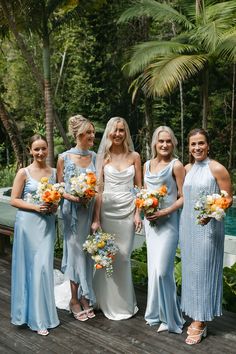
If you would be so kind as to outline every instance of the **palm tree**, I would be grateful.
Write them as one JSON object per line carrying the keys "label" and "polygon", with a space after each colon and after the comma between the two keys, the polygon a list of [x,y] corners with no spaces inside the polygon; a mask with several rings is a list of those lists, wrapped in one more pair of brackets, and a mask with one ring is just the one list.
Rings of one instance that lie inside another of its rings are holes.
{"label": "palm tree", "polygon": [[203,128],[207,128],[208,103],[208,93],[209,71],[212,65],[220,58],[227,60],[235,60],[236,46],[236,29],[235,25],[236,13],[236,0],[217,3],[210,1],[196,0],[196,6],[190,5],[188,1],[184,2],[189,6],[180,5],[180,11],[177,11],[173,6],[153,0],[139,0],[136,4],[127,9],[120,17],[119,22],[126,22],[144,15],[151,17],[156,21],[169,23],[171,24],[176,23],[180,28],[179,32],[169,40],[153,40],[136,45],[132,50],[130,60],[126,66],[126,70],[129,76],[136,77],[132,84],[134,96],[140,87],[147,96],[163,96],[172,92],[180,83],[185,81],[197,74],[202,73],[202,100],[203,104],[202,123]]}

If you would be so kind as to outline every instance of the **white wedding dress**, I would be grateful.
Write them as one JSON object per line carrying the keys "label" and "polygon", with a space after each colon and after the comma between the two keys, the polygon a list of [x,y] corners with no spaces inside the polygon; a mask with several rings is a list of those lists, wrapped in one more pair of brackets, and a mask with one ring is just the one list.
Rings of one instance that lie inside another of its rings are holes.
{"label": "white wedding dress", "polygon": [[97,270],[94,277],[93,286],[97,301],[97,307],[100,308],[106,317],[113,320],[118,320],[127,319],[133,316],[138,310],[132,280],[131,265],[130,258],[133,246],[134,236],[134,213],[135,207],[134,200],[135,196],[132,192],[134,185],[134,180],[135,170],[133,165],[120,172],[110,165],[104,166],[104,190],[102,199],[101,214],[101,225],[104,232],[110,233],[115,235],[115,241],[119,248],[119,250],[115,257],[113,264],[113,272],[111,277],[107,277],[104,269]]}

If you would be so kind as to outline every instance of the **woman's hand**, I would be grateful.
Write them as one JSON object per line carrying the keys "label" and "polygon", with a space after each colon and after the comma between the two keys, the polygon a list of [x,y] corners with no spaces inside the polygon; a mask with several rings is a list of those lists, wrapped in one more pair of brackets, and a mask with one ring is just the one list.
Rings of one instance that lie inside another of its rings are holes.
{"label": "woman's hand", "polygon": [[211,219],[210,217],[206,218],[199,219],[199,221],[198,221],[200,225],[204,226],[205,225],[209,223]]}
{"label": "woman's hand", "polygon": [[146,219],[149,221],[154,221],[161,217],[163,217],[169,214],[165,209],[161,209],[163,210],[156,210],[158,211],[151,213],[153,214],[145,214]]}
{"label": "woman's hand", "polygon": [[93,221],[92,225],[91,226],[91,230],[92,234],[93,234],[97,232],[97,230],[101,229],[101,226],[100,221]]}
{"label": "woman's hand", "polygon": [[135,213],[134,218],[135,230],[136,232],[140,232],[142,228],[142,221],[140,217],[139,213]]}

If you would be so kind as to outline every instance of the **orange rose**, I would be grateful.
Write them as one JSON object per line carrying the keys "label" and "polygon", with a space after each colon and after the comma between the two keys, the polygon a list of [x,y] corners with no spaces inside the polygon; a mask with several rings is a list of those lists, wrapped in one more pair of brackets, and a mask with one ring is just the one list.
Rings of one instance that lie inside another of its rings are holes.
{"label": "orange rose", "polygon": [[88,198],[93,198],[95,196],[96,192],[95,191],[91,189],[87,189],[85,192],[85,196]]}
{"label": "orange rose", "polygon": [[153,200],[152,204],[152,207],[157,207],[159,203],[158,199],[154,197],[152,197],[152,202]]}
{"label": "orange rose", "polygon": [[91,185],[95,185],[96,183],[96,175],[93,173],[88,173],[87,176],[87,183]]}
{"label": "orange rose", "polygon": [[229,204],[229,203],[225,197],[221,197],[221,198],[216,199],[214,203],[214,204],[223,209],[224,209],[228,208]]}
{"label": "orange rose", "polygon": [[97,268],[95,269],[102,269],[104,267],[102,265],[98,264],[97,263],[95,267]]}

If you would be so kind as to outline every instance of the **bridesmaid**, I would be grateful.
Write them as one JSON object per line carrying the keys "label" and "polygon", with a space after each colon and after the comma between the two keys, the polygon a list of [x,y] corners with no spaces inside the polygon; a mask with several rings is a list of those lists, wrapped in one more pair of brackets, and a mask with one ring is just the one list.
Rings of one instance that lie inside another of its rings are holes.
{"label": "bridesmaid", "polygon": [[134,150],[128,126],[125,120],[119,117],[113,117],[108,122],[97,154],[98,172],[101,182],[92,228],[95,232],[101,226],[104,232],[115,234],[116,240],[119,250],[114,261],[114,270],[111,277],[107,278],[103,269],[96,271],[94,279],[94,288],[97,300],[97,305],[103,312],[106,317],[112,320],[119,320],[131,318],[138,310],[132,280],[130,257],[132,252],[135,229],[141,230],[141,220],[137,209],[135,212],[134,196],[132,192],[134,185],[141,186],[141,167],[140,156]]}
{"label": "bridesmaid", "polygon": [[195,129],[189,132],[188,138],[190,158],[190,162],[185,168],[187,173],[183,187],[184,205],[181,217],[180,230],[180,241],[182,260],[182,310],[193,320],[187,331],[188,336],[186,340],[186,344],[193,345],[199,343],[207,334],[206,321],[212,321],[214,317],[222,315],[222,278],[224,245],[224,222],[209,218],[200,220],[202,225],[197,224],[197,211],[194,210],[194,205],[201,192],[208,194],[219,193],[220,190],[225,190],[228,194],[227,200],[230,206],[232,203],[232,189],[229,174],[224,166],[208,157],[209,149],[209,140],[207,132],[202,129]]}
{"label": "bridesmaid", "polygon": [[[148,266],[148,297],[145,315],[145,319],[150,326],[160,323],[158,332],[167,331],[177,333],[182,333],[183,320],[177,298],[174,274],[174,261],[178,240],[178,218],[177,209],[181,207],[183,202],[182,192],[182,188],[185,172],[182,164],[174,155],[177,141],[172,130],[168,127],[164,126],[160,126],[155,130],[152,140],[152,159],[146,162],[144,166],[144,179],[145,187],[149,190],[154,190],[159,188],[163,184],[167,186],[168,194],[163,201],[161,209],[145,217],[145,227],[147,248]],[[154,227],[150,225],[150,221],[157,221]]]}
{"label": "bridesmaid", "polygon": [[62,271],[66,278],[70,280],[71,296],[69,308],[76,320],[85,321],[96,316],[94,315],[93,308],[89,306],[94,304],[95,298],[92,286],[93,270],[93,263],[91,257],[83,251],[83,244],[90,232],[90,228],[93,210],[93,200],[89,203],[88,207],[85,207],[83,198],[76,197],[70,194],[70,178],[84,172],[88,169],[95,172],[95,164],[96,154],[88,149],[93,146],[95,134],[94,125],[87,119],[80,115],[76,115],[69,119],[69,130],[75,140],[77,146],[63,153],[59,157],[57,166],[58,180],[60,182],[65,181],[65,188],[64,199],[62,209],[62,215],[64,226],[64,243],[63,248]]}
{"label": "bridesmaid", "polygon": [[54,298],[53,269],[53,258],[55,234],[55,215],[52,214],[53,210],[47,205],[34,204],[27,202],[27,197],[28,193],[34,194],[42,177],[48,177],[51,183],[56,183],[56,171],[46,164],[46,160],[48,153],[48,145],[46,139],[40,135],[34,135],[30,140],[30,152],[33,158],[33,162],[27,167],[19,170],[14,180],[11,197],[11,205],[19,209],[16,216],[13,246],[12,263],[11,311],[11,322],[16,325],[21,325],[26,324],[34,331],[41,335],[45,336],[49,334],[48,329],[53,328],[59,325]]}

